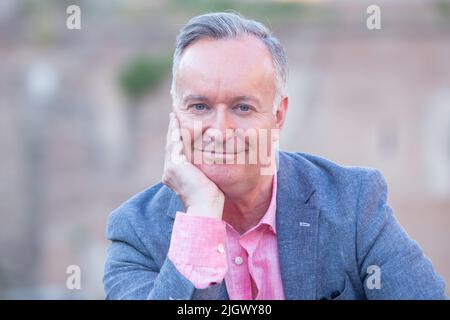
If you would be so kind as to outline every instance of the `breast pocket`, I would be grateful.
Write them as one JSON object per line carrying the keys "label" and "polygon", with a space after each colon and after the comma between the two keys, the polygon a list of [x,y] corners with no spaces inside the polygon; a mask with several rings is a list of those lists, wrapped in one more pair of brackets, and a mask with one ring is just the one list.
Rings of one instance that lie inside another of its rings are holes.
{"label": "breast pocket", "polygon": [[338,288],[329,292],[322,296],[321,300],[352,300],[357,299],[357,298],[353,289],[352,284],[348,276],[346,274],[344,280],[344,285],[340,288]]}

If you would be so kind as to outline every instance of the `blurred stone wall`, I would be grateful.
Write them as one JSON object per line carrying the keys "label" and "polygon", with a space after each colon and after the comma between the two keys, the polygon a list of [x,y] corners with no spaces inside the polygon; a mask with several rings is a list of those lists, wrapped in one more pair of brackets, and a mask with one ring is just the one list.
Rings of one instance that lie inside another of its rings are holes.
{"label": "blurred stone wall", "polygon": [[[161,82],[142,101],[130,101],[121,91],[118,78],[123,67],[138,56],[170,56],[178,28],[194,14],[231,7],[270,25],[286,47],[290,65],[290,107],[281,145],[284,150],[308,152],[345,164],[375,167],[382,171],[388,182],[390,203],[407,232],[419,242],[438,270],[450,284],[450,40],[449,8],[445,2],[421,1],[382,2],[382,30],[369,31],[365,26],[367,1],[326,1],[309,4],[245,1],[240,3],[219,1],[209,7],[205,1],[193,1],[188,5],[182,1],[45,1],[39,2],[2,0],[0,7],[0,160],[0,298],[103,298],[102,273],[107,243],[104,236],[107,215],[129,197],[159,181],[162,173],[164,142],[168,122],[170,73],[161,74]],[[65,7],[77,2],[82,9],[82,29],[78,31],[65,29]],[[66,290],[66,267],[78,264],[82,271],[82,290]]]}

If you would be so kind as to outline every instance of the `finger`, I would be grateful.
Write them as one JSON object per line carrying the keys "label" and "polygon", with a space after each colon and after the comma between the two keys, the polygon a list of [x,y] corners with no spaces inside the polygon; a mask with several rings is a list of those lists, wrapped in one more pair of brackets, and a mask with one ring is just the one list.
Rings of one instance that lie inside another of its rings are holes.
{"label": "finger", "polygon": [[169,122],[167,134],[166,139],[166,145],[167,143],[170,139],[171,138],[171,134],[173,126],[173,114],[172,111],[169,115]]}
{"label": "finger", "polygon": [[173,115],[173,129],[172,144],[173,142],[171,155],[174,163],[178,164],[184,162],[185,157],[184,154],[183,149],[184,151],[184,146],[182,140],[182,136],[179,121],[174,113]]}
{"label": "finger", "polygon": [[170,161],[174,163],[180,163],[184,162],[185,157],[180,158],[180,156],[184,154],[183,150],[184,146],[182,140],[182,136],[179,121],[176,116],[172,111],[170,114],[171,121],[170,122],[170,127],[168,133],[166,149],[166,158]]}
{"label": "finger", "polygon": [[172,149],[173,143],[173,136],[174,120],[174,116],[172,112],[169,115],[170,119],[167,133],[166,140],[166,149],[165,147],[166,153],[166,159],[170,159],[170,154]]}
{"label": "finger", "polygon": [[172,112],[171,115],[171,129],[173,134],[171,135],[172,141],[176,142],[181,141],[182,141],[182,138],[180,124],[178,118],[177,118],[175,113]]}
{"label": "finger", "polygon": [[183,153],[183,145],[180,140],[180,142],[174,143],[172,148],[171,155],[171,159],[172,163],[176,164],[180,164],[184,162],[185,158],[185,157]]}
{"label": "finger", "polygon": [[172,117],[173,121],[174,129],[178,129],[179,131],[180,127],[180,124],[178,118],[174,112],[172,112]]}

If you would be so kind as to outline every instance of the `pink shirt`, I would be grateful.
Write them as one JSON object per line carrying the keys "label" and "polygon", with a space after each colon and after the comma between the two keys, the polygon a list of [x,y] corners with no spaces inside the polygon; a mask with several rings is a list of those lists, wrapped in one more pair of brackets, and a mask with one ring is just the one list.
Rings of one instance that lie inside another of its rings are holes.
{"label": "pink shirt", "polygon": [[[271,200],[268,210],[257,225],[241,235],[225,222],[221,220],[196,216],[189,216],[178,211],[174,223],[168,256],[180,273],[192,282],[196,288],[205,288],[215,283],[225,280],[229,298],[233,300],[249,299],[268,300],[281,300],[285,298],[281,278],[279,263],[276,229],[276,175],[274,175]],[[256,297],[251,296],[254,290]]]}

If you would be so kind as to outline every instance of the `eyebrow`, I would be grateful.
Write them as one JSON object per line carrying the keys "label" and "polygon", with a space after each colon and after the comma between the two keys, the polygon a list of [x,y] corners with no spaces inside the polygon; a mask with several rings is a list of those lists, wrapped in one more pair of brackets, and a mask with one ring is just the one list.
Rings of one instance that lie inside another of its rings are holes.
{"label": "eyebrow", "polygon": [[[193,94],[189,94],[182,99],[182,103],[184,104],[189,101],[191,100],[204,101],[208,101],[208,99],[206,96],[202,95]],[[258,106],[260,102],[259,99],[253,96],[249,95],[242,95],[233,98],[232,101],[234,103],[238,101],[252,101],[258,104]]]}
{"label": "eyebrow", "polygon": [[242,101],[252,101],[259,105],[260,103],[259,99],[253,96],[243,95],[241,96],[239,96],[233,99],[233,102]]}
{"label": "eyebrow", "polygon": [[188,101],[193,100],[206,101],[209,99],[206,96],[193,94],[189,94],[182,99],[182,103],[184,104]]}

